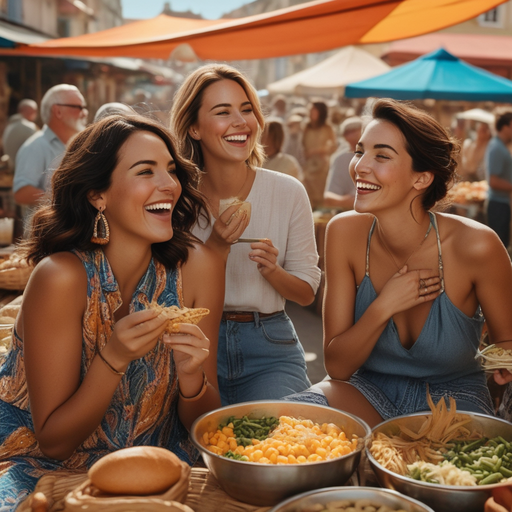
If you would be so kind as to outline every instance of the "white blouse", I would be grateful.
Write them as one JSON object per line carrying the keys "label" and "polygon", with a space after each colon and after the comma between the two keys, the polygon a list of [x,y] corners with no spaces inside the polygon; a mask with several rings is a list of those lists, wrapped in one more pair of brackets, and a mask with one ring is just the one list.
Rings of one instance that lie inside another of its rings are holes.
{"label": "white blouse", "polygon": [[[313,220],[310,203],[303,185],[295,178],[276,172],[257,168],[254,183],[246,200],[251,203],[251,215],[250,222],[243,234],[242,238],[269,238],[279,251],[278,260],[279,265],[290,274],[308,283],[315,294],[320,284],[321,272],[317,265],[318,257],[315,240]],[[249,243],[239,243],[232,246],[227,261],[224,311],[256,311],[262,313],[270,313],[283,310],[285,305],[285,299],[261,276],[256,263],[249,259],[251,248]],[[212,224],[206,228],[204,219],[200,219],[193,229],[192,233],[204,242],[210,237],[214,220],[212,217]]]}

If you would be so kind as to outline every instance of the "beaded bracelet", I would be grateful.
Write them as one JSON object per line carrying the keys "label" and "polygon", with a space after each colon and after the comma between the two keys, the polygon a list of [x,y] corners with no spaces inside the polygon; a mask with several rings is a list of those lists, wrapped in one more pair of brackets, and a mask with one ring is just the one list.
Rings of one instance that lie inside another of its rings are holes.
{"label": "beaded bracelet", "polygon": [[104,357],[101,352],[101,351],[97,350],[99,351],[97,352],[99,356],[102,360],[113,373],[117,375],[124,376],[126,372],[122,372],[115,369]]}
{"label": "beaded bracelet", "polygon": [[180,388],[179,392],[180,398],[185,401],[195,401],[199,399],[204,395],[207,390],[208,386],[208,382],[207,379],[206,374],[203,370],[204,381],[203,379],[203,384],[201,389],[195,396],[191,397],[185,397],[182,393]]}

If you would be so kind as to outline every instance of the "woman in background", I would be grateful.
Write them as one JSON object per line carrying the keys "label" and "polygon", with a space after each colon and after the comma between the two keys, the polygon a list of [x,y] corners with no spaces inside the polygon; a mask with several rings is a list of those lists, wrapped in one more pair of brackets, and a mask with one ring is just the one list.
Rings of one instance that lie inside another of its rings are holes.
{"label": "woman in background", "polygon": [[[194,71],[185,81],[177,93],[171,113],[171,125],[184,156],[194,161],[202,172],[198,189],[207,197],[209,223],[200,219],[193,232],[226,260],[226,291],[223,316],[219,336],[218,363],[219,387],[223,405],[258,399],[276,399],[309,387],[303,350],[292,323],[283,308],[287,299],[305,306],[313,301],[320,279],[312,216],[304,186],[295,178],[260,168],[264,155],[259,141],[264,122],[256,90],[239,71],[227,65],[211,64]],[[219,209],[222,200],[250,202],[252,211],[249,216],[239,205],[229,207],[223,214]],[[242,235],[250,240],[247,244],[241,239]]]}
{"label": "woman in background", "polygon": [[[31,235],[22,250],[28,261],[36,264],[25,291],[13,334],[13,346],[0,365],[0,509],[12,509],[33,490],[39,476],[57,469],[84,471],[106,453],[130,446],[148,445],[167,448],[191,465],[198,455],[188,439],[187,429],[198,416],[220,405],[216,372],[216,347],[224,285],[223,263],[214,252],[196,241],[189,231],[204,203],[192,185],[196,178],[195,168],[176,153],[170,134],[161,125],[143,117],[110,116],[90,126],[74,138],[53,178],[51,199],[34,214]],[[162,306],[206,307],[211,313],[197,325],[182,324],[178,335],[163,334],[167,320],[148,307],[153,301]]]}
{"label": "woman in background", "polygon": [[312,102],[310,109],[310,119],[304,130],[302,142],[304,149],[305,162],[303,170],[304,177],[303,182],[306,188],[313,210],[323,207],[323,197],[325,186],[330,164],[330,157],[336,149],[337,145],[336,135],[331,125],[327,123],[328,111],[326,103],[321,101]]}

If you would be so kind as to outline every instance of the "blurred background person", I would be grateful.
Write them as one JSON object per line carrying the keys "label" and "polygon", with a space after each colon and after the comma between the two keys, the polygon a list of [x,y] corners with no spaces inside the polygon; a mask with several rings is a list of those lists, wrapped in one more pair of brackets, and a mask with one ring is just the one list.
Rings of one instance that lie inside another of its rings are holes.
{"label": "blurred background person", "polygon": [[291,114],[286,121],[286,135],[283,148],[283,152],[296,158],[302,168],[305,162],[303,146],[302,142],[303,132],[302,126],[303,118],[300,114]]}
{"label": "blurred background person", "polygon": [[363,123],[362,117],[353,116],[344,120],[340,127],[340,134],[348,145],[348,150],[345,146],[331,157],[331,164],[324,193],[324,206],[331,207],[343,210],[348,210],[353,209],[355,194],[355,186],[349,173],[349,165],[361,135]]}
{"label": "blurred background person", "polygon": [[311,104],[309,113],[310,119],[304,130],[303,139],[303,145],[305,157],[304,174],[304,184],[310,200],[313,210],[323,207],[323,197],[327,176],[329,169],[330,157],[337,147],[336,135],[331,125],[327,123],[328,108],[325,102],[321,101],[316,101]]}
{"label": "blurred background person", "polygon": [[511,219],[510,196],[512,192],[512,157],[507,146],[512,142],[512,112],[507,112],[496,117],[496,134],[489,143],[485,155],[485,164],[489,186],[487,210],[488,224],[498,235],[507,249],[510,241],[510,225]]}
{"label": "blurred background person", "polygon": [[485,180],[486,175],[485,166],[485,155],[488,144],[492,136],[491,127],[485,122],[476,122],[474,136],[466,138],[463,143],[461,151],[461,166],[459,172],[462,179],[466,181],[480,181]]}
{"label": "blurred background person", "polygon": [[20,148],[16,158],[13,188],[14,198],[17,203],[23,206],[22,215],[25,221],[32,208],[39,203],[49,185],[51,176],[54,170],[59,166],[66,149],[67,144],[73,136],[77,134],[85,128],[88,114],[85,99],[75,86],[67,84],[59,84],[49,89],[42,98],[41,105],[41,118],[44,124],[43,128],[26,140]]}
{"label": "blurred background person", "polygon": [[97,111],[92,122],[96,122],[110,115],[118,114],[119,115],[134,115],[138,113],[131,107],[123,103],[117,102],[111,102],[102,105]]}
{"label": "blurred background person", "polygon": [[273,117],[277,117],[283,120],[286,118],[287,112],[287,101],[285,95],[277,94],[272,101],[271,105],[271,109],[270,116]]}
{"label": "blurred background person", "polygon": [[265,149],[266,158],[263,164],[264,168],[290,175],[302,181],[302,169],[298,161],[294,156],[281,152],[284,139],[284,129],[282,121],[277,118],[266,121],[262,136],[261,142]]}
{"label": "blurred background person", "polygon": [[40,129],[35,123],[38,113],[38,105],[34,100],[28,99],[22,99],[18,105],[17,109],[17,113],[10,117],[7,125],[4,131],[2,139],[4,154],[9,157],[8,163],[10,170],[14,171],[14,166],[17,153],[24,142],[36,132]]}

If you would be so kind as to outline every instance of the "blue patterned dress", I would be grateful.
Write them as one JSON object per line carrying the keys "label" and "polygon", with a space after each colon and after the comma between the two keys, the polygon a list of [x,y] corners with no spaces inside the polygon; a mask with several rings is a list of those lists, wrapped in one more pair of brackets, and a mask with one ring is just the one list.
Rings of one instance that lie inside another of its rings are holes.
{"label": "blue patterned dress", "polygon": [[[23,355],[23,342],[14,331],[12,350],[1,360],[0,373],[0,511],[13,510],[31,492],[42,475],[55,470],[85,471],[98,459],[108,453],[129,446],[148,445],[168,448],[189,464],[193,464],[198,455],[188,438],[188,433],[178,418],[177,407],[179,390],[172,352],[164,343],[160,343],[145,356],[130,363],[114,394],[111,402],[99,427],[79,446],[71,457],[64,461],[50,459],[42,454],[34,434],[26,382]],[[81,373],[82,380],[97,351],[102,349],[112,334],[115,322],[114,313],[121,304],[121,296],[117,283],[103,251],[99,249],[92,252],[75,252],[85,267],[88,279],[86,311],[83,320],[83,335]],[[153,259],[140,281],[130,303],[130,312],[142,310],[153,300],[164,306],[176,305],[182,307],[181,274],[179,270],[169,270]]]}

